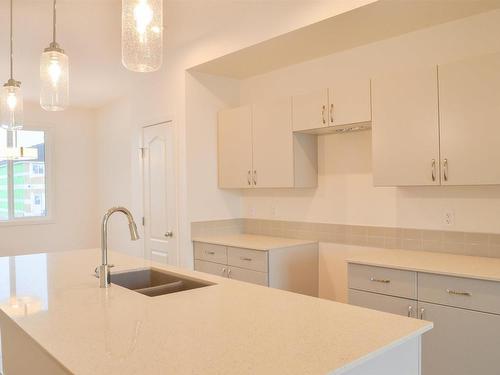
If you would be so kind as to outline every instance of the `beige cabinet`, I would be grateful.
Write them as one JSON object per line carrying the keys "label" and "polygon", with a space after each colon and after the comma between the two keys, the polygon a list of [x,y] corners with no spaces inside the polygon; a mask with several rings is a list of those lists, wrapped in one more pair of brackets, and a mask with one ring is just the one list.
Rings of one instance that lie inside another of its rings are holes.
{"label": "beige cabinet", "polygon": [[227,278],[314,296],[318,296],[318,243],[312,243],[265,250],[260,250],[236,247],[232,246],[214,245],[204,242],[194,241],[195,270]]}
{"label": "beige cabinet", "polygon": [[218,137],[218,150],[219,188],[291,188],[317,187],[317,140],[315,136],[307,134],[293,134],[291,114],[291,98],[279,98],[272,101],[257,103],[252,106],[248,106],[225,110],[219,112]]}
{"label": "beige cabinet", "polygon": [[252,160],[252,114],[250,105],[236,108],[230,109],[219,112],[218,123],[218,144],[219,186],[229,188],[243,188],[251,186]]}
{"label": "beige cabinet", "polygon": [[293,163],[294,149],[291,116],[291,98],[281,98],[275,100],[254,104],[253,109],[253,181],[255,187],[294,187],[294,161]]}
{"label": "beige cabinet", "polygon": [[422,347],[422,375],[469,375],[473,374],[490,375],[498,375],[500,367],[500,357],[498,353],[500,346],[500,316],[491,314],[429,303],[418,302],[419,314],[423,319],[434,322],[434,328],[423,336]]}
{"label": "beige cabinet", "polygon": [[350,289],[348,296],[350,304],[399,315],[415,318],[417,317],[417,301],[409,299],[384,295],[368,292],[358,290]]}
{"label": "beige cabinet", "polygon": [[297,132],[310,131],[316,131],[321,132],[326,131],[328,127],[367,122],[371,122],[371,109],[370,80],[357,77],[346,77],[345,79],[339,80],[330,88],[317,90],[306,93],[293,96],[292,106],[293,108],[293,130]]}
{"label": "beige cabinet", "polygon": [[500,53],[472,58],[461,61],[439,66],[439,94],[442,172],[442,185],[469,185],[500,184],[500,168],[497,167],[500,161]]}
{"label": "beige cabinet", "polygon": [[440,185],[439,164],[438,86],[437,67],[430,67],[417,70],[393,73],[388,73],[372,79],[372,133],[373,181],[375,186],[435,185]]}
{"label": "beige cabinet", "polygon": [[500,286],[498,282],[395,269],[349,263],[349,303],[364,307],[430,321],[434,323],[434,328],[422,336],[422,375],[469,375],[473,374],[496,375],[500,366],[500,358],[497,351],[500,346]]}

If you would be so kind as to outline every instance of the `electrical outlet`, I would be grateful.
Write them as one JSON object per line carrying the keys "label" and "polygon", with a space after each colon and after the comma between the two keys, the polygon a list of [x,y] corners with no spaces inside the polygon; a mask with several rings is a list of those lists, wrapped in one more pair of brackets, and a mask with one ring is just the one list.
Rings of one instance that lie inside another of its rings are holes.
{"label": "electrical outlet", "polygon": [[448,211],[446,211],[444,217],[444,224],[448,226],[453,226],[455,223],[455,215],[454,211],[450,210]]}

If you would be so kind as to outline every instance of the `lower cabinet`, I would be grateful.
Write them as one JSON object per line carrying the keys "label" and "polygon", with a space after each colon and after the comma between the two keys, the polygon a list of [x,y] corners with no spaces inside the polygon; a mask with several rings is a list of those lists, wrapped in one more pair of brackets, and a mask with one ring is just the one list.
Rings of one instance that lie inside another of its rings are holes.
{"label": "lower cabinet", "polygon": [[434,322],[434,328],[423,336],[422,347],[422,375],[498,375],[500,371],[500,316],[492,314],[428,303],[418,302],[419,313],[423,319]]}
{"label": "lower cabinet", "polygon": [[259,250],[221,245],[195,241],[194,246],[195,270],[232,279],[313,296],[318,296],[318,244],[314,243],[266,250]]}
{"label": "lower cabinet", "polygon": [[[422,336],[422,375],[500,375],[500,313],[496,301],[500,296],[500,283],[481,280],[462,278],[418,272],[415,278],[415,272],[363,265],[349,264],[349,303],[355,305],[381,311],[434,322],[434,328]],[[403,297],[392,295],[405,290],[407,294]],[[382,280],[385,288],[381,294],[379,285]],[[413,296],[413,288],[418,292]]]}
{"label": "lower cabinet", "polygon": [[350,289],[349,292],[349,303],[355,305],[372,309],[389,313],[411,317],[416,318],[417,316],[417,301],[409,299],[390,296],[382,295],[364,291],[354,290]]}

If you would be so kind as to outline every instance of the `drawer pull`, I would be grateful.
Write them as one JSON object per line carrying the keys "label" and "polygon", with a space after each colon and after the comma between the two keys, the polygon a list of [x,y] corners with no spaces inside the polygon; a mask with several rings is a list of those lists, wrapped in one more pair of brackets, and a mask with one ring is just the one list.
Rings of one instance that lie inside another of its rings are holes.
{"label": "drawer pull", "polygon": [[207,251],[205,252],[209,255],[215,255],[215,252],[213,251]]}
{"label": "drawer pull", "polygon": [[451,295],[464,296],[470,297],[473,295],[469,292],[464,292],[456,291],[448,289],[446,289],[446,292]]}
{"label": "drawer pull", "polygon": [[243,261],[252,261],[252,259],[247,257],[241,257],[239,258]]}
{"label": "drawer pull", "polygon": [[387,284],[391,282],[390,280],[386,279],[379,279],[372,277],[371,276],[370,281],[375,282]]}
{"label": "drawer pull", "polygon": [[414,308],[410,305],[409,307],[408,305],[408,311],[407,315],[408,317],[412,317],[413,309]]}
{"label": "drawer pull", "polygon": [[425,309],[426,308],[421,308],[420,310],[420,314],[419,319],[422,320],[424,319]]}

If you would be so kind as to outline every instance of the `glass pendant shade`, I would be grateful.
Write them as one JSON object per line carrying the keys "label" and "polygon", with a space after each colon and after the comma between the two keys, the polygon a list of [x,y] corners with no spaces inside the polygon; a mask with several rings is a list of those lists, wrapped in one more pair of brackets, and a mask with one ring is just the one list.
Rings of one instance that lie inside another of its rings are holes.
{"label": "glass pendant shade", "polygon": [[40,77],[41,81],[40,102],[41,107],[48,111],[61,111],[67,108],[69,104],[69,60],[67,55],[57,46],[52,45],[42,53],[40,63]]}
{"label": "glass pendant shade", "polygon": [[161,67],[162,61],[163,27],[163,0],[122,0],[122,63],[129,70],[137,72],[152,72],[157,70]]}
{"label": "glass pendant shade", "polygon": [[21,129],[23,125],[23,100],[20,82],[10,79],[2,88],[0,99],[0,126],[5,129],[10,130],[14,130]]}

